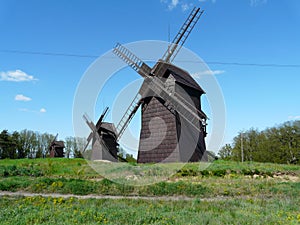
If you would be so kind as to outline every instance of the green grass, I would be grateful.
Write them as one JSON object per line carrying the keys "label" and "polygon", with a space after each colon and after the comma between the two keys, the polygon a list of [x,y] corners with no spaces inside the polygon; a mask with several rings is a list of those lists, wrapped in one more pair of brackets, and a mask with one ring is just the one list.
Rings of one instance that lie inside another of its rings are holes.
{"label": "green grass", "polygon": [[[257,170],[265,173],[269,172],[271,173],[279,171],[284,172],[300,172],[300,165],[275,164],[269,163],[243,162],[245,163],[238,162],[217,160],[210,164],[202,163],[189,163],[185,164],[181,163],[157,164],[143,164],[135,165],[123,163],[112,163],[108,164],[111,170],[116,170],[112,172],[121,172],[124,168],[127,170],[133,170],[137,168],[141,170],[145,169],[151,176],[168,171],[177,171],[178,168],[197,172],[205,170],[210,171],[229,170],[233,171],[252,170]],[[38,158],[40,159],[21,159],[15,160],[5,159],[0,161],[0,173],[2,173],[4,167],[15,166],[19,168],[30,168],[39,170],[46,175],[72,177],[80,176],[89,177],[99,177],[99,174],[90,167],[90,165],[95,166],[96,170],[98,166],[108,165],[104,163],[95,163],[82,159],[49,158],[45,159]]]}
{"label": "green grass", "polygon": [[99,200],[91,199],[62,198],[26,197],[2,197],[0,200],[1,211],[0,212],[1,224],[107,224],[296,224],[300,223],[299,199],[287,198],[283,198],[257,199],[257,198],[220,200],[216,201],[202,201],[198,199],[190,201],[170,201],[134,200],[124,199],[120,200],[104,199]]}
{"label": "green grass", "polygon": [[[66,199],[62,198],[22,197],[0,197],[0,224],[95,224],[99,223],[118,224],[295,224],[300,223],[299,207],[300,203],[300,166],[256,163],[248,162],[242,163],[223,161],[216,161],[210,165],[195,163],[150,164],[142,165],[119,163],[93,163],[80,159],[24,159],[20,160],[0,160],[0,191],[21,191],[37,193],[53,193],[83,195],[93,194],[100,195],[145,196],[186,196],[196,199],[189,201],[135,200],[131,199],[113,200],[100,200],[90,199],[82,200],[75,198]],[[90,166],[91,164],[98,172],[94,171]],[[201,198],[209,201],[199,200]],[[113,178],[110,180],[104,177]]]}
{"label": "green grass", "polygon": [[282,195],[298,198],[300,193],[300,182],[293,182],[274,179],[270,180],[263,178],[259,178],[255,179],[241,176],[231,178],[208,177],[202,178],[195,178],[193,179],[187,178],[171,181],[166,181],[144,186],[133,186],[112,182],[106,179],[97,181],[69,178],[51,178],[43,177],[39,178],[25,177],[10,177],[0,179],[0,190],[5,191],[24,191],[36,193],[58,193],[65,194],[86,195],[90,194],[109,195],[144,196],[175,196],[180,195],[194,197],[207,197],[205,198],[220,196],[255,196],[262,195],[267,196]]}
{"label": "green grass", "polygon": [[29,170],[38,171],[43,175],[48,176],[55,176],[74,177],[78,177],[83,175],[88,178],[89,177],[99,177],[99,174],[94,171],[88,164],[86,160],[82,159],[76,159],[54,158],[49,158],[45,159],[40,158],[36,159],[20,159],[14,160],[6,159],[0,161],[0,175],[3,175],[4,169],[8,170],[14,166],[18,169],[21,168]]}
{"label": "green grass", "polygon": [[[220,196],[253,196],[261,194],[267,195],[280,194],[286,193],[292,195],[296,195],[300,193],[299,176],[300,166],[254,163],[241,163],[222,161],[217,161],[201,171],[201,164],[194,163],[184,164],[171,164],[141,165],[137,166],[121,163],[97,163],[97,166],[103,166],[110,174],[118,174],[117,178],[111,180],[104,178],[93,170],[85,160],[81,159],[24,159],[20,160],[0,160],[0,190],[5,191],[25,191],[39,193],[55,193],[84,195],[89,194],[116,195],[166,196],[179,195],[203,197]],[[135,177],[138,181],[137,185],[127,185],[130,184],[136,184],[134,180],[128,182],[126,176]],[[272,176],[280,171],[282,175],[280,179]],[[289,180],[289,174],[297,179],[293,182]],[[149,185],[139,185],[144,183]],[[120,178],[120,175],[125,176]]]}

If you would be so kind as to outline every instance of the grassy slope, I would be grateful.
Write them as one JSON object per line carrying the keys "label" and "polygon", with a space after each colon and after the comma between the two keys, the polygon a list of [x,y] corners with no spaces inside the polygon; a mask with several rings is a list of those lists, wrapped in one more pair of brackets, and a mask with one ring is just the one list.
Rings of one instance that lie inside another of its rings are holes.
{"label": "grassy slope", "polygon": [[[300,223],[299,207],[300,203],[300,184],[299,180],[300,166],[256,163],[243,163],[216,161],[203,171],[199,168],[199,164],[191,163],[186,165],[179,171],[165,181],[145,186],[130,186],[109,181],[91,169],[85,160],[79,159],[37,159],[33,160],[24,159],[20,160],[0,160],[0,190],[13,191],[20,190],[41,193],[59,193],[90,194],[166,196],[182,195],[195,197],[195,201],[179,201],[175,202],[165,201],[126,200],[97,200],[93,199],[87,200],[33,197],[4,197],[0,199],[0,212],[1,224],[43,224],[64,224],[85,223],[94,224],[98,222],[116,224],[151,224],[202,224],[208,222],[214,224],[269,224],[295,224]],[[151,172],[143,175],[150,179],[160,174],[164,174],[166,169],[173,169],[177,166],[173,164],[151,165]],[[139,172],[150,165],[145,165],[141,168],[124,164],[116,170],[138,168]],[[211,201],[201,201],[196,198],[221,197]],[[277,178],[272,176],[280,171],[281,176]],[[233,197],[228,200],[222,200],[222,196]],[[293,180],[289,179],[292,174]]]}
{"label": "grassy slope", "polygon": [[282,198],[262,199],[235,199],[215,201],[213,202],[197,200],[191,201],[156,201],[134,200],[122,199],[124,200],[98,200],[90,199],[80,200],[72,198],[67,199],[34,197],[18,198],[5,197],[0,199],[0,205],[6,207],[0,209],[1,224],[104,224],[295,224],[300,223],[299,204],[299,200]]}
{"label": "grassy slope", "polygon": [[[25,191],[41,193],[60,193],[79,194],[83,195],[87,194],[122,195],[148,195],[152,196],[175,195],[180,195],[204,197],[225,196],[248,196],[265,195],[284,194],[288,193],[293,196],[297,195],[300,187],[299,180],[300,166],[256,163],[241,163],[221,161],[216,161],[204,170],[200,170],[198,163],[193,163],[187,164],[178,171],[173,173],[168,178],[160,175],[170,174],[165,171],[173,171],[175,164],[150,165],[143,165],[138,167],[125,164],[107,164],[107,166],[118,173],[125,174],[129,171],[136,175],[136,179],[142,178],[144,180],[164,178],[166,179],[149,185],[127,185],[126,179],[120,180],[119,178],[114,182],[104,178],[90,167],[84,159],[37,159],[33,160],[25,159],[21,160],[0,160],[0,190],[5,191]],[[278,172],[283,175],[278,178],[272,178],[273,174],[278,174]],[[291,182],[288,175],[292,175],[296,182]],[[144,168],[147,168],[147,173],[142,173]],[[119,166],[113,169],[114,165]]]}

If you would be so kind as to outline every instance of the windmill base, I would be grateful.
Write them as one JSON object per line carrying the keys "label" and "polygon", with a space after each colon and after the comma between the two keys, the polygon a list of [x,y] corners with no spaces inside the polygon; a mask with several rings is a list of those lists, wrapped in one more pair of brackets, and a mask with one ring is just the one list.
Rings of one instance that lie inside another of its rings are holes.
{"label": "windmill base", "polygon": [[98,142],[100,141],[95,141],[94,145],[93,146],[91,157],[91,160],[107,160],[112,162],[116,162],[118,161],[117,158],[113,157],[103,145]]}

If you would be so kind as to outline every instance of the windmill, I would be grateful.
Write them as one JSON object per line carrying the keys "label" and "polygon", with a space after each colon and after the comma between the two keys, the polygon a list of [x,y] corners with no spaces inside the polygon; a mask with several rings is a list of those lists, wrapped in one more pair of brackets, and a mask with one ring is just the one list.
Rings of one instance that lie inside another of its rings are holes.
{"label": "windmill", "polygon": [[57,141],[58,134],[56,134],[56,135],[52,141],[51,142],[49,146],[50,157],[62,157],[60,158],[64,157],[64,147],[65,149],[64,142],[62,141]]}
{"label": "windmill", "polygon": [[162,57],[152,68],[135,55],[128,49],[118,43],[113,50],[114,54],[116,55],[130,66],[140,75],[144,78],[143,84],[136,95],[118,124],[116,128],[117,134],[117,140],[119,140],[140,106],[141,107],[142,117],[138,156],[138,163],[159,162],[177,162],[200,161],[204,155],[206,150],[205,142],[206,132],[206,123],[207,117],[201,109],[200,96],[205,93],[188,72],[172,64],[173,61],[204,11],[195,7]]}
{"label": "windmill", "polygon": [[86,114],[83,117],[85,121],[91,130],[91,132],[87,139],[87,143],[83,151],[83,153],[85,153],[87,148],[89,145],[92,140],[92,149],[90,159],[93,160],[102,160],[117,161],[118,159],[117,153],[118,145],[116,140],[117,138],[115,127],[112,123],[104,122],[105,115],[107,114],[109,108],[107,107],[106,107],[100,117],[96,124],[96,125],[92,122]]}

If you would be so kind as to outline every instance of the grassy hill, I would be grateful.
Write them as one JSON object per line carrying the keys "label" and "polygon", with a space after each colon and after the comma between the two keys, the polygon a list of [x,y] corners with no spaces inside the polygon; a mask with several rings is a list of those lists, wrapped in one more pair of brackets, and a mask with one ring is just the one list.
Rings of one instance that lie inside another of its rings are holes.
{"label": "grassy hill", "polygon": [[[1,224],[51,224],[55,223],[64,224],[84,223],[89,224],[105,223],[112,224],[250,224],[266,223],[271,224],[295,224],[300,223],[299,207],[300,203],[300,166],[257,163],[250,162],[240,163],[228,161],[216,161],[211,164],[197,163],[179,164],[181,163],[136,165],[134,164],[97,162],[93,164],[82,159],[23,159],[19,160],[0,160],[0,191],[42,193],[53,193],[83,195],[144,196],[153,196],[153,199],[85,199],[57,197],[22,197],[2,196],[0,202],[1,208],[0,212]],[[175,197],[182,196],[190,197],[186,200],[155,198],[169,196]],[[99,173],[99,168],[104,169],[104,174]]]}

